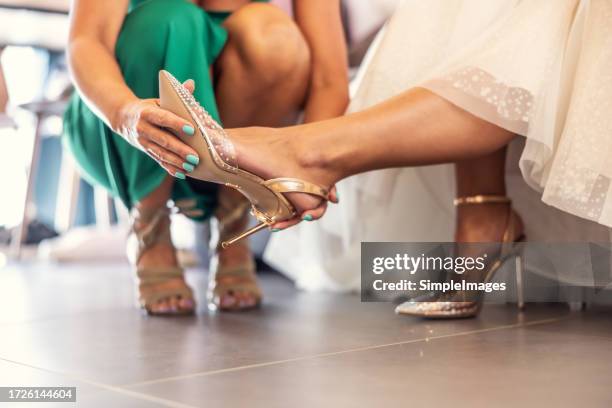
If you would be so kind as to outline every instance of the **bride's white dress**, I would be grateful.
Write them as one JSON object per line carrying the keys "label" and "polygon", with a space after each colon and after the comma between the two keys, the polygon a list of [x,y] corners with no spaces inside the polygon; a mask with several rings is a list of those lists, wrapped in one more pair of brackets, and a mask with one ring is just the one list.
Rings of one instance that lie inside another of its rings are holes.
{"label": "bride's white dress", "polygon": [[[510,148],[507,177],[510,194],[526,223],[528,238],[539,241],[609,241],[612,224],[612,196],[610,189],[612,174],[612,0],[407,0],[402,3],[376,40],[363,64],[349,112],[359,111],[413,87],[424,87],[477,116],[520,135]],[[359,254],[361,241],[451,241],[454,223],[453,196],[453,166],[443,166],[379,171],[357,176],[338,183],[341,205],[331,206],[326,217],[317,223],[307,223],[274,236],[265,252],[268,262],[294,279],[300,287],[311,289],[358,289],[360,280]],[[581,277],[569,276],[575,281],[585,282]]]}

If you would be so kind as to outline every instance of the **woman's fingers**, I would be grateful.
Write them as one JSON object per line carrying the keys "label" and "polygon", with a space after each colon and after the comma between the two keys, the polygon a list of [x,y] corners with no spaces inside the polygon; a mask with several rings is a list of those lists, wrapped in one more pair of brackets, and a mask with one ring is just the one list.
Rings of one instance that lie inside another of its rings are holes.
{"label": "woman's fingers", "polygon": [[163,137],[163,135],[159,135],[156,133],[164,133],[149,124],[145,129],[145,134],[150,135],[155,135],[149,137],[149,142],[158,146],[146,146],[149,148],[153,147],[157,147],[156,152],[160,153],[159,154],[159,159],[164,162],[172,165],[177,168],[189,171],[193,171],[193,164],[189,163],[186,157],[184,158],[174,153],[172,150],[165,147],[156,142],[157,139]]}
{"label": "woman's fingers", "polygon": [[161,129],[154,125],[145,123],[140,126],[139,133],[140,137],[151,141],[163,149],[182,159],[181,163],[187,163],[196,166],[199,162],[199,158],[197,152],[192,148],[170,133]]}
{"label": "woman's fingers", "polygon": [[[171,130],[174,134],[178,135],[193,136],[195,133],[195,129],[191,123],[184,119],[183,119],[169,111],[153,106],[151,106],[143,111],[140,118],[145,120],[145,121],[158,127],[165,128]],[[181,154],[177,150],[176,154]]]}
{"label": "woman's fingers", "polygon": [[301,222],[303,220],[299,217],[294,217],[292,219],[276,223],[271,226],[271,230],[274,232],[277,232],[291,227]]}
{"label": "woman's fingers", "polygon": [[337,190],[336,186],[335,185],[330,189],[328,198],[330,202],[337,204],[339,201]]}
{"label": "woman's fingers", "polygon": [[305,211],[301,214],[289,220],[284,221],[276,223],[271,227],[274,232],[281,230],[289,228],[303,221],[314,221],[320,219],[325,213],[327,209],[328,203],[327,201],[323,201],[317,208],[310,210]]}
{"label": "woman's fingers", "polygon": [[320,206],[316,208],[311,210],[305,211],[301,214],[301,219],[307,221],[312,221],[320,219],[325,213],[327,209],[328,201],[323,201]]}
{"label": "woman's fingers", "polygon": [[183,84],[184,88],[185,87],[189,93],[193,94],[195,90],[195,81],[191,79],[187,79]]}
{"label": "woman's fingers", "polygon": [[140,143],[149,156],[150,156],[163,168],[171,175],[178,178],[184,179],[186,174],[193,171],[193,166],[183,162],[181,158],[166,150],[165,150],[158,145],[148,140],[144,140]]}

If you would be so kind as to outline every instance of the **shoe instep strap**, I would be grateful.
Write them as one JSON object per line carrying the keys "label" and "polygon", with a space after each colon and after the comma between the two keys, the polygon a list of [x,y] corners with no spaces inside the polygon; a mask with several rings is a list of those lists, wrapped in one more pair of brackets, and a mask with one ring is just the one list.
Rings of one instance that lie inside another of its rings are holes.
{"label": "shoe instep strap", "polygon": [[489,195],[477,195],[475,196],[461,197],[454,199],[454,205],[457,206],[469,204],[484,204],[493,203],[508,204],[512,202],[507,196]]}
{"label": "shoe instep strap", "polygon": [[291,193],[289,192],[304,193],[314,195],[326,200],[328,199],[328,190],[318,185],[298,179],[292,178],[278,178],[265,181],[264,185],[273,191],[279,193]]}
{"label": "shoe instep strap", "polygon": [[136,265],[145,251],[149,248],[158,243],[171,243],[170,230],[170,221],[169,217],[170,211],[167,207],[151,209],[146,209],[135,207],[131,211],[130,217],[131,219],[131,229],[127,243],[127,254],[130,262]]}

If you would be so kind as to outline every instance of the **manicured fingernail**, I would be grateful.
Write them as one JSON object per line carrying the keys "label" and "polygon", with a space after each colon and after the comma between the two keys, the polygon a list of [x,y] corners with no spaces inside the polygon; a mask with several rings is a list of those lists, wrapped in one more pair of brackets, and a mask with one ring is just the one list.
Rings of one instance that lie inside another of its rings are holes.
{"label": "manicured fingernail", "polygon": [[186,156],[186,160],[191,164],[194,165],[198,165],[199,161],[199,157],[198,157],[194,155],[190,154]]}
{"label": "manicured fingernail", "polygon": [[302,219],[306,221],[311,221],[313,220],[313,216],[309,214],[307,215],[305,215]]}
{"label": "manicured fingernail", "polygon": [[186,177],[184,173],[180,172],[176,172],[174,176],[179,179],[183,179],[183,181]]}
{"label": "manicured fingernail", "polygon": [[270,231],[274,233],[276,232],[278,232],[281,230],[277,228],[275,228]]}
{"label": "manicured fingernail", "polygon": [[194,135],[195,131],[194,127],[193,127],[189,125],[184,125],[182,129],[184,133],[191,136],[192,135]]}
{"label": "manicured fingernail", "polygon": [[194,171],[194,166],[188,163],[183,163],[182,167],[188,172],[190,173]]}

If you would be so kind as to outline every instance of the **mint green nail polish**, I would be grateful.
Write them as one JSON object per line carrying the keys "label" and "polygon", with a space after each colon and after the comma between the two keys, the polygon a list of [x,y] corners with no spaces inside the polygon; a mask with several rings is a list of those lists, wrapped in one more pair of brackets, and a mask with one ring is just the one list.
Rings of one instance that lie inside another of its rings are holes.
{"label": "mint green nail polish", "polygon": [[311,216],[310,214],[305,216],[304,215],[303,220],[308,221],[312,221],[313,219],[312,214]]}
{"label": "mint green nail polish", "polygon": [[198,157],[194,155],[190,154],[186,156],[186,160],[191,164],[194,165],[198,165],[199,161],[199,157]]}
{"label": "mint green nail polish", "polygon": [[179,179],[184,179],[182,180],[186,179],[186,177],[184,173],[180,172],[176,172],[175,175],[175,177]]}
{"label": "mint green nail polish", "polygon": [[194,166],[188,163],[183,163],[182,167],[188,172],[190,173],[194,171]]}
{"label": "mint green nail polish", "polygon": [[275,228],[270,231],[274,233],[276,232],[278,232],[281,230],[277,228]]}
{"label": "mint green nail polish", "polygon": [[191,136],[192,135],[194,135],[195,131],[195,130],[192,126],[188,125],[184,125],[182,129],[184,133]]}

